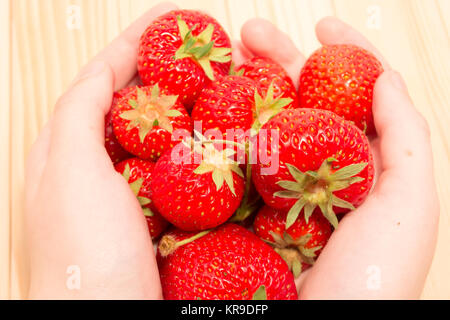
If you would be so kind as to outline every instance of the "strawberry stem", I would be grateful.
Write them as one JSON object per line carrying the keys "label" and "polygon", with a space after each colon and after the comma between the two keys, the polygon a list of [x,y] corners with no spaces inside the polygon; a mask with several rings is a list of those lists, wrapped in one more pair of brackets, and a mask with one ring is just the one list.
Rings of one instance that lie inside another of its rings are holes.
{"label": "strawberry stem", "polygon": [[256,199],[253,203],[249,203],[249,193],[250,193],[252,168],[251,163],[251,152],[249,152],[250,146],[250,141],[246,145],[246,152],[248,160],[246,167],[246,177],[244,193],[243,199],[240,206],[237,210],[235,214],[232,219],[233,222],[241,222],[251,215],[257,207],[256,205],[259,199],[260,198]]}
{"label": "strawberry stem", "polygon": [[184,239],[180,241],[176,241],[173,236],[169,235],[167,235],[163,236],[159,244],[158,248],[160,252],[163,257],[166,257],[171,254],[178,248],[182,246],[192,242],[204,236],[209,233],[212,229],[208,230],[207,230],[200,232],[189,238]]}

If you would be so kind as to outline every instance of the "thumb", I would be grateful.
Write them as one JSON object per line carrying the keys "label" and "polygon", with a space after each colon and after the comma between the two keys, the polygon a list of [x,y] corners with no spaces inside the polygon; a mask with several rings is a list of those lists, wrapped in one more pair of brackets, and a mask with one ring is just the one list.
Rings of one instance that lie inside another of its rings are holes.
{"label": "thumb", "polygon": [[276,28],[273,24],[266,20],[258,18],[250,20],[243,25],[241,32],[242,43],[253,55],[265,57],[272,59],[282,65],[286,70],[297,88],[299,79],[300,71],[305,61],[304,57],[287,34]]}
{"label": "thumb", "polygon": [[69,90],[60,98],[56,105],[54,114],[50,152],[56,152],[61,156],[72,156],[75,154],[88,154],[95,150],[102,150],[104,143],[104,118],[110,107],[112,100],[114,84],[114,76],[111,68],[106,62],[100,61],[96,61],[89,65],[79,74]]}

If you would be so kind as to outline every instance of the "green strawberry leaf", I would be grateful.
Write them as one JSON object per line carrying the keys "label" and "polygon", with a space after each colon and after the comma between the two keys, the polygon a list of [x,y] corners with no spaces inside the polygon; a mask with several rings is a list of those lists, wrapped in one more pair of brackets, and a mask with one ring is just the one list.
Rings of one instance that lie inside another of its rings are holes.
{"label": "green strawberry leaf", "polygon": [[171,109],[166,112],[166,116],[169,117],[176,117],[184,115],[180,112],[181,111],[175,109]]}
{"label": "green strawberry leaf", "polygon": [[154,215],[154,213],[148,208],[144,208],[142,209],[143,211],[144,216],[149,217],[155,216]]}
{"label": "green strawberry leaf", "polygon": [[261,285],[255,292],[253,295],[252,300],[267,300],[267,296],[266,289],[264,285]]}
{"label": "green strawberry leaf", "polygon": [[367,167],[368,163],[357,163],[359,164],[355,164],[349,165],[337,171],[331,175],[331,178],[335,180],[341,180],[348,179],[358,174],[362,171]]}
{"label": "green strawberry leaf", "polygon": [[306,203],[306,201],[303,197],[298,200],[295,203],[288,212],[286,220],[286,229],[287,229],[293,225],[297,219],[301,211]]}
{"label": "green strawberry leaf", "polygon": [[300,275],[302,271],[302,265],[300,261],[296,259],[292,261],[292,273],[293,271],[294,278],[298,278]]}

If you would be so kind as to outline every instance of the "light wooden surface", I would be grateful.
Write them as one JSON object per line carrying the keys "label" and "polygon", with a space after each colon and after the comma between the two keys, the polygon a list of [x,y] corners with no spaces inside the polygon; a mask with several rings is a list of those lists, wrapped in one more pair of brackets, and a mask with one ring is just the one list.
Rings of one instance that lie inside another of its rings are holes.
{"label": "light wooden surface", "polygon": [[[22,298],[27,288],[28,274],[25,250],[23,243],[23,202],[24,164],[28,150],[47,120],[56,100],[81,66],[110,41],[132,21],[158,1],[148,0],[0,0],[0,258],[0,298]],[[441,201],[441,217],[438,248],[423,294],[424,299],[450,299],[450,93],[450,0],[235,0],[175,0],[181,7],[202,9],[214,15],[224,26],[234,38],[238,38],[241,25],[250,17],[262,17],[270,20],[290,35],[299,48],[307,55],[319,46],[314,34],[314,25],[321,18],[328,15],[335,15],[354,26],[370,39],[405,78],[417,107],[431,125],[437,184]],[[82,19],[79,30],[67,27],[70,7],[75,10],[80,9]]]}

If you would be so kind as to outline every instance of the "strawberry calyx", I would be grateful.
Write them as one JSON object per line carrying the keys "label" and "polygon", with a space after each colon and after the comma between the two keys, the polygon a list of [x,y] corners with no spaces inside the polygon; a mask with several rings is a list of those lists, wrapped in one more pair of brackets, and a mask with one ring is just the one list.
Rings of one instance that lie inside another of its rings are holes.
{"label": "strawberry calyx", "polygon": [[[199,132],[195,131],[195,135],[201,139],[201,150],[194,146],[194,150],[202,155],[202,159],[200,164],[194,171],[195,174],[201,174],[212,173],[212,178],[218,192],[222,188],[225,182],[234,196],[236,196],[234,185],[233,172],[244,179],[244,175],[237,162],[231,159],[231,158],[236,152],[232,149],[226,147],[222,150],[219,150],[213,145],[219,141],[213,140],[208,140],[202,135]],[[194,145],[198,145],[195,142]]]}
{"label": "strawberry calyx", "polygon": [[269,232],[275,242],[272,242],[265,240],[265,242],[269,243],[274,249],[283,259],[287,264],[289,268],[293,273],[295,278],[296,278],[301,274],[302,270],[302,263],[313,265],[315,261],[314,259],[316,256],[316,251],[321,249],[323,246],[318,246],[311,248],[306,247],[312,236],[311,234],[307,234],[302,236],[295,240],[286,232],[284,232],[283,236],[272,231]]}
{"label": "strawberry calyx", "polygon": [[161,94],[158,84],[153,86],[150,96],[141,89],[137,87],[137,100],[131,99],[127,102],[132,108],[131,110],[125,111],[120,114],[120,118],[130,121],[127,127],[127,131],[137,127],[139,128],[139,136],[141,143],[143,143],[147,135],[153,127],[158,126],[166,130],[171,133],[173,132],[173,127],[170,119],[176,117],[183,115],[180,111],[172,108],[175,104],[179,96]]}
{"label": "strawberry calyx", "polygon": [[246,149],[245,149],[248,160],[246,167],[246,177],[244,193],[243,199],[239,207],[236,212],[231,219],[231,221],[236,222],[242,222],[259,209],[259,205],[261,197],[260,194],[251,201],[250,201],[249,197],[252,180],[252,171],[251,158],[252,154],[248,150],[253,147],[250,140],[246,144]]}
{"label": "strawberry calyx", "polygon": [[123,172],[122,175],[129,184],[130,187],[133,193],[137,198],[145,216],[150,217],[152,217],[154,214],[150,209],[145,206],[148,206],[151,202],[150,198],[139,196],[138,195],[142,187],[143,182],[142,178],[137,179],[131,183],[129,182],[131,174],[131,170],[129,164],[127,163]]}
{"label": "strawberry calyx", "polygon": [[252,133],[254,134],[258,133],[261,127],[280,112],[293,101],[293,99],[280,97],[274,99],[274,85],[273,80],[270,85],[264,98],[255,90],[254,98],[255,102],[255,120],[252,126]]}
{"label": "strawberry calyx", "polygon": [[295,221],[303,208],[307,224],[315,208],[318,206],[326,219],[332,224],[335,229],[338,227],[338,221],[336,215],[333,210],[333,206],[352,210],[356,209],[352,204],[335,196],[333,192],[348,188],[352,184],[364,181],[364,178],[357,176],[368,164],[363,162],[346,166],[336,171],[332,164],[333,162],[338,161],[334,158],[328,158],[322,164],[320,168],[316,171],[307,171],[304,173],[294,166],[290,164],[286,164],[289,172],[295,181],[280,181],[276,183],[285,190],[274,192],[274,196],[287,199],[298,199],[288,212],[286,222],[286,228],[289,228]]}
{"label": "strawberry calyx", "polygon": [[208,234],[211,230],[212,229],[208,230],[202,231],[196,234],[191,237],[178,241],[171,235],[169,234],[162,237],[158,246],[158,248],[160,252],[163,257],[166,257],[171,254],[178,248],[194,241]]}
{"label": "strawberry calyx", "polygon": [[[261,198],[260,195],[251,201],[249,201],[249,197],[251,182],[251,153],[248,151],[251,147],[251,142],[240,143],[232,141],[224,140],[210,140],[203,142],[208,144],[219,143],[234,146],[243,150],[244,150],[249,160],[246,166],[246,172],[245,179],[246,177],[243,199],[239,207],[236,212],[230,220],[232,222],[243,222],[247,218],[259,208],[259,202]],[[232,162],[233,164],[232,170],[236,172],[240,177],[244,178],[242,171],[237,162]],[[195,131],[195,135],[200,137],[202,139],[206,139],[202,135]],[[233,152],[229,151],[229,157],[235,154],[234,150]]]}
{"label": "strawberry calyx", "polygon": [[181,39],[182,39],[183,43],[175,53],[174,60],[186,58],[190,58],[199,64],[204,71],[207,77],[211,80],[215,80],[214,73],[210,62],[225,63],[231,61],[231,48],[214,47],[215,43],[212,39],[214,27],[211,23],[197,36],[193,36],[193,29],[196,27],[189,29],[189,28],[184,20],[182,20],[181,16],[177,16],[177,21]]}

